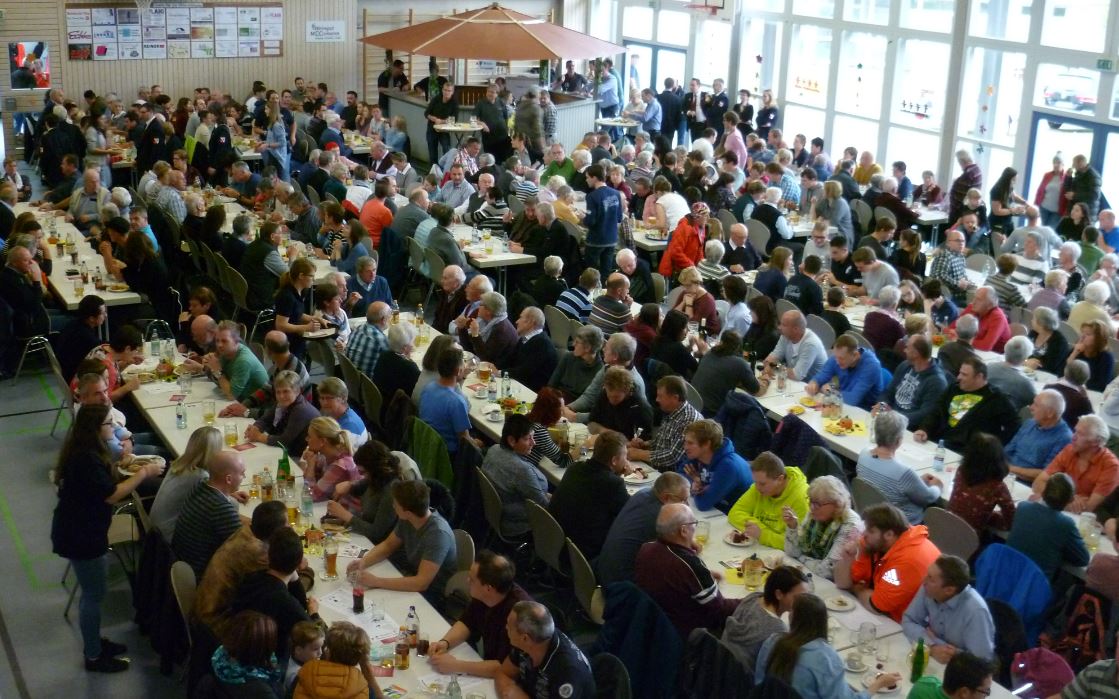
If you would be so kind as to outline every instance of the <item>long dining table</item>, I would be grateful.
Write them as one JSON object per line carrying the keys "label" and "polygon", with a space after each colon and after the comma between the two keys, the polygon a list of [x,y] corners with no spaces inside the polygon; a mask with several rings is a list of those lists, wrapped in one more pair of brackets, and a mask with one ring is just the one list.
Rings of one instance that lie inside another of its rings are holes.
{"label": "long dining table", "polygon": [[[415,607],[420,620],[420,633],[434,640],[442,637],[450,626],[440,613],[419,593],[372,589],[364,591],[364,613],[352,612],[352,586],[345,573],[347,563],[358,558],[374,544],[356,532],[346,531],[338,535],[337,577],[328,580],[325,575],[325,558],[317,551],[309,551],[306,558],[315,573],[315,584],[309,594],[319,601],[319,614],[328,622],[347,621],[364,628],[372,640],[375,671],[382,689],[392,696],[440,696],[440,687],[446,687],[451,677],[439,673],[423,658],[412,655],[409,669],[390,668],[398,628],[404,623],[410,607]],[[183,454],[192,431],[206,424],[204,417],[208,401],[213,401],[215,415],[232,402],[223,396],[213,382],[196,376],[187,388],[176,382],[155,382],[143,385],[132,393],[136,405],[174,456]],[[235,446],[247,466],[242,490],[248,490],[251,479],[268,469],[273,476],[283,452],[280,448],[259,443],[248,444],[243,435],[253,419],[214,417],[213,426],[224,432],[228,424],[237,433],[239,442]],[[496,697],[493,681],[461,675],[459,681],[465,695],[473,693],[489,698]],[[400,577],[400,572],[391,562],[382,561],[369,569],[375,576]],[[298,454],[291,454],[296,494],[302,490],[303,476]],[[454,656],[464,660],[479,660],[477,653],[466,643],[451,651]],[[327,511],[326,502],[315,503],[313,521],[316,526]],[[178,427],[176,408],[181,400],[186,410],[186,427]],[[241,507],[241,513],[248,517],[261,499],[251,499]],[[148,353],[138,369],[153,368],[158,360]],[[301,520],[300,525],[306,527],[308,522]]]}

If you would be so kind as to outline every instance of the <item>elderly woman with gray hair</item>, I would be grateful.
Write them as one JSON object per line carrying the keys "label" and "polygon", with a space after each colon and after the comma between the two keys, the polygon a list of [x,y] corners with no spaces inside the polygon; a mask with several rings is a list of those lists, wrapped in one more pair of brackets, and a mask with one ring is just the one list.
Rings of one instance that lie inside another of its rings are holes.
{"label": "elderly woman with gray hair", "polygon": [[[1025,363],[1027,367],[1040,370],[1060,376],[1063,372],[1071,348],[1067,339],[1059,330],[1060,321],[1057,311],[1049,307],[1041,306],[1034,309],[1031,324],[1031,329],[1028,335],[1034,346],[1033,352]],[[1051,273],[1063,273],[1059,270]]]}
{"label": "elderly woman with gray hair", "polygon": [[835,476],[825,475],[815,479],[808,487],[809,512],[803,521],[799,521],[791,508],[785,507],[782,516],[786,528],[784,550],[787,555],[803,563],[814,574],[832,581],[834,564],[840,559],[844,547],[848,542],[857,541],[862,534],[864,528],[862,520],[852,508],[850,493],[845,485]]}
{"label": "elderly woman with gray hair", "polygon": [[866,449],[860,454],[856,466],[857,475],[878,489],[889,503],[900,509],[912,525],[923,522],[925,509],[940,500],[943,483],[939,478],[930,474],[919,476],[910,467],[896,460],[896,453],[902,443],[908,423],[906,416],[896,411],[883,411],[874,420],[874,447]]}
{"label": "elderly woman with gray hair", "polygon": [[277,373],[273,380],[273,391],[275,404],[245,430],[245,438],[251,442],[265,443],[270,446],[284,445],[290,454],[302,454],[306,444],[307,430],[312,420],[320,415],[319,411],[305,399],[299,374],[289,370],[284,370]]}
{"label": "elderly woman with gray hair", "polygon": [[604,336],[600,329],[591,325],[584,325],[574,333],[572,351],[563,355],[547,384],[561,393],[566,401],[572,401],[581,396],[603,367],[600,351],[604,343]]}
{"label": "elderly woman with gray hair", "polygon": [[885,349],[893,350],[898,342],[905,336],[905,330],[897,311],[900,300],[900,289],[893,285],[888,285],[881,288],[877,296],[877,307],[866,314],[864,321],[863,335],[869,341],[876,352],[880,352]]}

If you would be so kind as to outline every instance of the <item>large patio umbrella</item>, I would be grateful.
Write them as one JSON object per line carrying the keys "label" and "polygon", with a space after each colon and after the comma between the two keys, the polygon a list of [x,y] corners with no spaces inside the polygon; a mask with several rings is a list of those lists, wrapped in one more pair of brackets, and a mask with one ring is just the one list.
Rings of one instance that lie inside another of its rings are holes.
{"label": "large patio umbrella", "polygon": [[359,41],[387,49],[436,57],[491,60],[535,60],[608,56],[623,53],[626,48],[549,22],[501,7],[495,3],[490,6],[363,38]]}

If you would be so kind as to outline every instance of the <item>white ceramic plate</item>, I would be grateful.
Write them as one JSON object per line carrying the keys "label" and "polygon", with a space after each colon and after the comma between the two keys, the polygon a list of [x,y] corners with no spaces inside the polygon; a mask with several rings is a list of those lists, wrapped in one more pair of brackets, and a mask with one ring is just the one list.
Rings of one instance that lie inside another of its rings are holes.
{"label": "white ceramic plate", "polygon": [[857,605],[856,601],[848,597],[838,595],[827,598],[825,601],[826,608],[831,611],[840,612],[846,612],[853,611]]}
{"label": "white ceramic plate", "polygon": [[748,535],[745,540],[746,541],[738,542],[733,539],[734,532],[728,532],[723,538],[724,543],[731,546],[743,548],[753,545],[754,542]]}

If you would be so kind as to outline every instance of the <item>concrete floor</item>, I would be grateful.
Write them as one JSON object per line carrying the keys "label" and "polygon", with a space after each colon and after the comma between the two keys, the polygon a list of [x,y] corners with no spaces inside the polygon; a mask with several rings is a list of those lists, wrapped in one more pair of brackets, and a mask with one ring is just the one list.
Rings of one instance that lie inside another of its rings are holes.
{"label": "concrete floor", "polygon": [[52,384],[38,366],[30,374],[0,383],[0,580],[4,581],[0,599],[0,644],[5,655],[0,663],[0,697],[25,699],[45,697],[92,698],[117,697],[184,697],[186,689],[173,677],[160,676],[158,658],[132,622],[131,590],[115,558],[110,567],[110,591],[103,607],[102,635],[129,646],[130,670],[113,676],[88,673],[83,668],[76,601],[68,622],[62,618],[68,592],[59,584],[67,563],[52,553],[50,538],[51,517],[57,498],[48,474],[55,461],[68,420],[65,416],[55,437],[48,436],[58,403]]}

